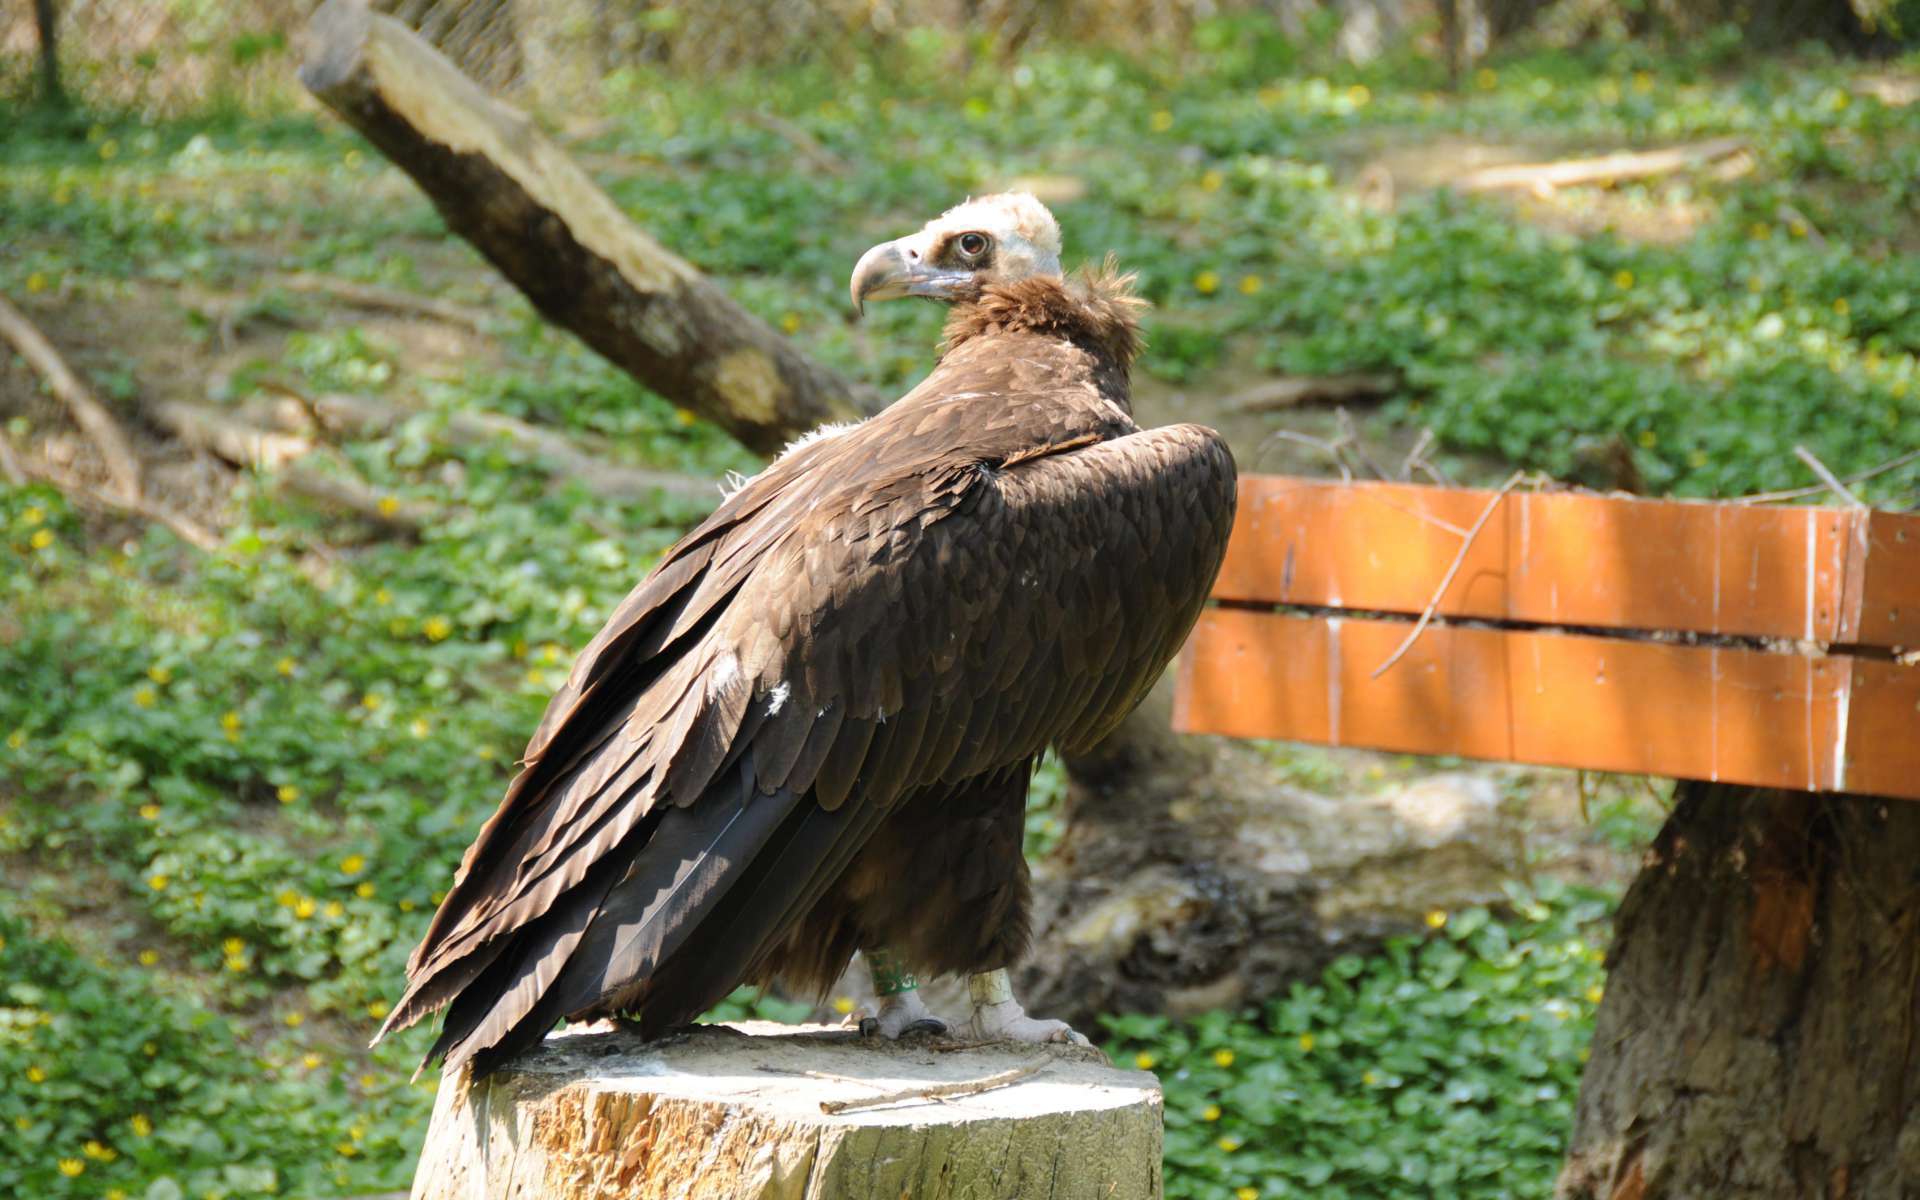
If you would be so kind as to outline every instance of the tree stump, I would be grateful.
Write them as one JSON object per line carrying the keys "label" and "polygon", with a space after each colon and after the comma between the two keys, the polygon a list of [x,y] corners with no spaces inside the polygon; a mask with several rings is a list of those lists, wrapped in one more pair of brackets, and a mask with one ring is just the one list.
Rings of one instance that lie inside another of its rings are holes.
{"label": "tree stump", "polygon": [[1920,1194],[1920,1056],[1915,1056],[1920,970],[1920,805],[1907,801],[1688,782],[1620,910],[1609,973],[1558,1195],[1564,1200],[1654,1200],[1659,1197],[1872,1199]]}
{"label": "tree stump", "polygon": [[1056,1197],[1060,1200],[1147,1200],[1161,1196],[1162,1098],[1153,1075],[1109,1067],[1097,1051],[1079,1048],[867,1040],[848,1029],[750,1024],[702,1027],[649,1044],[624,1031],[556,1033],[540,1048],[474,1084],[463,1071],[444,1077],[412,1192],[414,1200],[685,1198],[689,1200],[865,1200]]}

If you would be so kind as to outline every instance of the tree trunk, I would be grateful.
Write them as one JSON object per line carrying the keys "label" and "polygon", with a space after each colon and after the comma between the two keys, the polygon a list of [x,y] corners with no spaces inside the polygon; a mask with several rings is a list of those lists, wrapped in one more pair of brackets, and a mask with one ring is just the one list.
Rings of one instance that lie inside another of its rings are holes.
{"label": "tree trunk", "polygon": [[491,99],[440,55],[395,20],[369,12],[363,0],[329,0],[312,20],[313,45],[300,77],[311,91],[416,180],[452,228],[489,258],[550,321],[574,333],[644,384],[719,425],[759,454],[776,453],[794,436],[825,422],[858,418],[873,407],[870,396],[810,360],[689,265],[631,224],[575,163],[543,137],[526,116]]}
{"label": "tree trunk", "polygon": [[1580,1095],[1571,1149],[1557,1191],[1562,1200],[1650,1200],[1655,1197],[1780,1198],[1894,1197],[1920,1195],[1920,1085],[1915,1052],[1920,940],[1920,804],[1688,782],[1622,905],[1609,964],[1610,977]]}
{"label": "tree trunk", "polygon": [[851,1030],[748,1025],[754,1036],[715,1026],[645,1044],[629,1033],[562,1033],[475,1085],[463,1071],[444,1077],[414,1183],[413,1200],[616,1200],[663,1197],[697,1200],[891,1200],[908,1195],[1013,1200],[1044,1196],[1075,1200],[1159,1200],[1162,1098],[1152,1075],[1109,1067],[1090,1049],[1004,1045],[966,1049],[863,1039]]}
{"label": "tree trunk", "polygon": [[67,101],[59,76],[57,30],[58,17],[55,0],[33,0],[38,36],[40,80],[40,97],[43,103],[61,107]]}

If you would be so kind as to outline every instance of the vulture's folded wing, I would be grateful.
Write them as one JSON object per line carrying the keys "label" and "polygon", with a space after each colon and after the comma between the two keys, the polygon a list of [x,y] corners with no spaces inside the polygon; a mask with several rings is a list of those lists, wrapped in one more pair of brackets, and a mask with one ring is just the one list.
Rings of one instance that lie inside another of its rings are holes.
{"label": "vulture's folded wing", "polygon": [[[758,479],[673,551],[595,641],[537,735],[525,769],[463,864],[463,873],[410,966],[410,988],[388,1024],[404,1024],[458,997],[442,1039],[450,1061],[539,1038],[554,1018],[601,1005],[640,1008],[653,1029],[697,1015],[740,980],[834,879],[898,797],[1026,760],[1050,743],[1080,749],[1107,733],[1143,697],[1193,624],[1224,551],[1233,505],[1233,460],[1212,430],[1179,425],[1106,440],[1080,433],[1002,455],[949,454],[875,480],[860,431],[821,443],[810,474]],[[698,953],[675,954],[695,934]]]}

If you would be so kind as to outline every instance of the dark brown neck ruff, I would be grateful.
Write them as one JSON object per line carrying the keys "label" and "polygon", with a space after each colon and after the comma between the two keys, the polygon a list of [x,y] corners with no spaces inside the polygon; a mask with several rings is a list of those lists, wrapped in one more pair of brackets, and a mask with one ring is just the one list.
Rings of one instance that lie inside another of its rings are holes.
{"label": "dark brown neck ruff", "polygon": [[950,351],[975,338],[992,333],[1038,332],[1076,343],[1126,372],[1140,347],[1137,313],[1147,304],[1132,294],[1133,275],[1120,273],[1111,258],[1099,268],[1086,268],[1071,282],[1044,276],[986,286],[976,297],[956,302],[944,330],[945,348]]}

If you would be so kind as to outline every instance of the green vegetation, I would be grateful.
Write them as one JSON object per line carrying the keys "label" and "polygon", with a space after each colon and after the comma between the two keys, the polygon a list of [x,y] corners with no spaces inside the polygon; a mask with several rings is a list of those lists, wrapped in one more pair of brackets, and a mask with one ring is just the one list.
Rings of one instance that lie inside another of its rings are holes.
{"label": "green vegetation", "polygon": [[[380,394],[417,414],[385,434],[343,441],[341,459],[382,495],[438,513],[416,539],[335,546],[337,521],[287,499],[267,473],[241,482],[215,554],[188,552],[167,533],[84,516],[50,488],[0,488],[0,1114],[0,1193],[46,1197],[340,1195],[405,1184],[432,1094],[405,1080],[426,1040],[419,1031],[364,1052],[424,920],[573,652],[693,513],[557,488],[510,447],[451,448],[433,435],[450,411],[490,409],[605,441],[627,460],[711,474],[754,466],[741,450],[541,324],[373,152],[325,121],[230,114],[154,124],[126,115],[0,121],[0,282],[116,402],[203,398],[215,360],[221,399],[240,404],[281,387]],[[1079,197],[1056,203],[1073,256],[1116,251],[1154,302],[1147,371],[1194,393],[1231,370],[1395,370],[1408,384],[1368,429],[1434,428],[1447,464],[1473,478],[1514,465],[1605,483],[1623,458],[1651,490],[1722,495],[1808,483],[1790,448],[1801,441],[1843,475],[1920,442],[1920,119],[1859,87],[1864,69],[1820,57],[1739,62],[1724,39],[1677,58],[1623,46],[1494,62],[1456,97],[1422,61],[1334,71],[1257,27],[1221,22],[1164,62],[1059,48],[956,75],[935,42],[853,64],[690,81],[625,70],[606,82],[608,125],[580,147],[634,216],[829,363],[895,390],[927,367],[939,316],[928,306],[881,305],[864,326],[846,319],[844,276],[863,246],[917,225],[933,206],[1025,175],[1070,179]],[[1502,917],[1467,912],[1252,1014],[1114,1020],[1116,1057],[1151,1056],[1168,1084],[1169,1195],[1544,1195],[1563,1135],[1598,980],[1603,900],[1544,887]],[[1745,138],[1744,174],[1689,173],[1614,191],[1508,203],[1404,185],[1390,209],[1352,186],[1361,165],[1425,154],[1408,176],[1486,144],[1527,159],[1721,135]],[[359,320],[273,281],[298,270],[448,296],[495,312],[488,337],[440,352],[402,326]],[[754,108],[782,113],[847,168],[802,171],[782,134],[737,118]],[[15,437],[60,419],[37,396],[7,397]],[[1899,503],[1920,481],[1913,466],[1862,485],[1867,498]],[[1049,804],[1028,825],[1036,850],[1058,835]]]}

